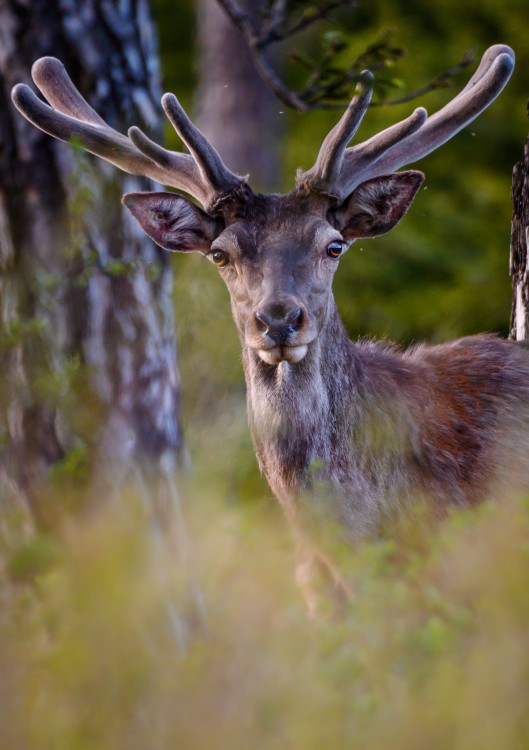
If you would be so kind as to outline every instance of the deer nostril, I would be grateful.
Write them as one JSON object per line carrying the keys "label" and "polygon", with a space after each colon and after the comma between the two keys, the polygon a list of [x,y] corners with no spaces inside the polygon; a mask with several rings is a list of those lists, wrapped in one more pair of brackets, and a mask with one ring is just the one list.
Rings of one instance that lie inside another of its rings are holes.
{"label": "deer nostril", "polygon": [[286,312],[284,308],[274,310],[267,308],[258,310],[254,315],[257,329],[262,334],[267,334],[273,337],[287,338],[290,333],[298,331],[302,325],[303,317],[303,312],[299,307]]}
{"label": "deer nostril", "polygon": [[303,318],[303,311],[299,307],[287,314],[285,321],[294,331],[298,331],[301,326]]}
{"label": "deer nostril", "polygon": [[266,333],[272,324],[273,322],[273,318],[265,313],[265,312],[261,310],[255,313],[256,324],[258,329],[261,333]]}

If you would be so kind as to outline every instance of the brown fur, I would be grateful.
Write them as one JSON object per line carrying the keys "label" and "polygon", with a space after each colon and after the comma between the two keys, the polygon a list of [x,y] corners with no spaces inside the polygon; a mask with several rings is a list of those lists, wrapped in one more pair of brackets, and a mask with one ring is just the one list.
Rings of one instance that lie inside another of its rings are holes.
{"label": "brown fur", "polygon": [[[199,226],[188,225],[192,213],[184,212],[185,223],[173,215],[171,235],[161,239],[161,245],[179,246],[181,226],[186,230],[181,244],[194,229],[205,237],[220,224],[210,248],[228,261],[219,269],[230,291],[233,313],[242,344],[250,426],[259,465],[284,509],[306,555],[299,579],[305,580],[312,569],[324,570],[340,598],[348,592],[326,549],[326,529],[333,529],[348,543],[377,534],[392,519],[400,516],[412,503],[424,503],[435,517],[443,517],[451,506],[471,506],[489,497],[501,498],[529,487],[529,351],[492,335],[477,336],[438,346],[418,346],[403,353],[390,346],[369,342],[351,343],[344,330],[332,296],[332,279],[339,262],[327,254],[328,246],[348,234],[355,236],[358,226],[358,202],[350,201],[351,213],[321,196],[292,194],[285,196],[256,196],[224,205],[223,221],[198,215]],[[390,194],[392,224],[396,204],[402,217],[413,197],[418,180],[397,182],[404,188],[400,198],[394,194],[395,181],[382,178],[375,191],[372,186],[360,196],[364,202],[372,198],[370,227],[387,227],[387,221],[376,213],[388,209],[381,195]],[[156,193],[151,200],[154,215],[160,208]],[[150,227],[153,218],[147,213],[143,223]],[[294,316],[295,327],[286,323]]]}
{"label": "brown fur", "polygon": [[[188,211],[184,199],[175,197],[173,208],[167,206],[168,194],[127,198],[128,204],[142,206],[136,216],[161,245],[187,249],[185,242],[193,231],[200,232],[205,245],[212,234],[211,253],[221,252],[228,261],[219,269],[230,291],[233,313],[241,338],[250,424],[258,462],[272,489],[298,529],[305,525],[315,506],[332,518],[350,541],[377,533],[383,523],[415,500],[423,500],[440,516],[452,505],[463,506],[529,486],[529,351],[492,335],[477,336],[434,347],[422,345],[403,353],[390,346],[369,342],[352,343],[346,335],[335,306],[331,286],[338,262],[327,254],[326,247],[347,235],[356,236],[368,213],[370,230],[376,233],[403,217],[423,177],[414,172],[373,179],[340,206],[324,196],[297,191],[284,196],[253,195],[246,187],[244,194],[219,201],[219,215],[212,220],[195,207]],[[158,218],[161,207],[172,214],[170,232]],[[293,314],[297,321],[294,328],[286,323]],[[262,319],[273,320],[268,329]]]}

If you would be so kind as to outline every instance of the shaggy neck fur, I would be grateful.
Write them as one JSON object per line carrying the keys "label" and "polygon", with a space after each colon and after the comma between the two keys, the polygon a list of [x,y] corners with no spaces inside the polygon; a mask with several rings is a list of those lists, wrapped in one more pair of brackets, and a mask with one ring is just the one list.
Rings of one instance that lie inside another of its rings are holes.
{"label": "shaggy neck fur", "polygon": [[383,344],[366,342],[354,345],[348,338],[331,297],[326,324],[302,361],[294,365],[267,366],[253,350],[243,347],[250,426],[260,467],[294,525],[300,525],[300,510],[315,499],[352,540],[372,535],[388,517],[400,514],[403,504],[423,498],[437,515],[443,515],[450,505],[469,505],[504,492],[508,486],[529,487],[529,468],[525,454],[529,427],[529,363],[525,351],[511,342],[492,336],[475,336],[439,346],[420,346],[403,353]]}
{"label": "shaggy neck fur", "polygon": [[352,536],[364,536],[373,530],[373,512],[368,512],[371,494],[364,473],[359,470],[363,458],[352,448],[353,436],[365,407],[364,368],[357,348],[348,338],[332,298],[326,325],[302,361],[294,365],[284,362],[277,366],[267,365],[251,350],[243,346],[243,359],[247,388],[249,420],[258,462],[272,489],[281,502],[288,516],[297,521],[300,496],[308,497],[316,489],[318,495],[332,498],[326,508],[338,522],[345,522],[352,530]]}

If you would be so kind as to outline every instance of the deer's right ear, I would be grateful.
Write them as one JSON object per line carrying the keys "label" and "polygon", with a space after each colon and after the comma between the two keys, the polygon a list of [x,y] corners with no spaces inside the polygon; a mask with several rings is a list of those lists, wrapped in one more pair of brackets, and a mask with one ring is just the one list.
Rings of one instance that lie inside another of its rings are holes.
{"label": "deer's right ear", "polygon": [[211,218],[198,207],[179,195],[167,192],[146,192],[144,193],[130,193],[123,196],[122,202],[130,211],[145,232],[155,243],[168,250],[184,252],[193,251],[203,251],[209,249],[212,242],[222,229],[220,223]]}

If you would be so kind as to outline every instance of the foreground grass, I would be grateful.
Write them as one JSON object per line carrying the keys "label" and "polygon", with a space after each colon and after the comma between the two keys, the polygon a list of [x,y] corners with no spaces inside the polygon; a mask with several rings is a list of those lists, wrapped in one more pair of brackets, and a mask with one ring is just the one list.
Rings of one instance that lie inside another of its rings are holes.
{"label": "foreground grass", "polygon": [[[239,509],[212,502],[202,490],[189,507],[194,548],[185,565],[162,535],[153,532],[144,507],[131,490],[118,503],[64,526],[60,533],[14,542],[4,526],[0,576],[0,747],[10,750],[52,748],[56,750],[258,749],[367,748],[509,749],[529,747],[529,505],[522,503],[456,514],[434,536],[410,527],[395,540],[365,544],[345,560],[356,594],[343,618],[310,622],[292,579],[293,551],[281,518],[267,508]],[[199,578],[206,604],[204,617],[197,616],[196,598],[189,586],[191,571]],[[190,621],[194,633],[183,656],[178,620]]]}

